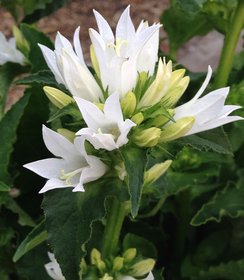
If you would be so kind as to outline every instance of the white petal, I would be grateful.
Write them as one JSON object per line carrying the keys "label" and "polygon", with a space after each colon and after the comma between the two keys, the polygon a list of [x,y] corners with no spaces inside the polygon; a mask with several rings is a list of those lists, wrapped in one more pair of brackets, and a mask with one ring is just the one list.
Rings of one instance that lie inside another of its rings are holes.
{"label": "white petal", "polygon": [[43,135],[44,142],[48,150],[55,156],[65,158],[63,159],[76,158],[77,156],[77,152],[73,144],[63,136],[50,129],[43,125],[42,131]]}
{"label": "white petal", "polygon": [[132,127],[136,126],[136,124],[130,120],[128,119],[127,118],[123,124],[123,127],[119,126],[120,127],[120,131],[121,133],[119,137],[118,138],[116,143],[118,147],[120,147],[128,143],[128,139],[127,136],[130,131]]}
{"label": "white petal", "polygon": [[[100,128],[102,128],[104,124],[105,120],[106,122],[104,115],[100,109],[95,105],[87,100],[76,97],[74,97],[74,98],[85,121],[88,127],[96,131]],[[78,135],[79,135],[78,131],[77,134]]]}
{"label": "white petal", "polygon": [[58,31],[56,36],[55,43],[55,50],[59,52],[61,51],[61,49],[65,48],[67,50],[71,52],[75,52],[73,50],[73,48],[70,42],[59,32]]}
{"label": "white petal", "polygon": [[104,114],[106,118],[112,122],[121,123],[123,122],[123,116],[119,100],[119,96],[120,97],[118,93],[114,93],[108,97],[104,105]]}
{"label": "white petal", "polygon": [[64,170],[65,168],[65,162],[63,159],[49,158],[50,159],[46,159],[40,160],[26,164],[22,167],[24,167],[34,172],[42,177],[49,179],[53,178],[54,177],[59,177],[61,174],[61,170]]}
{"label": "white petal", "polygon": [[73,40],[74,44],[74,48],[77,55],[81,64],[84,65],[86,65],[84,60],[83,53],[79,37],[80,27],[77,27],[74,34]]}
{"label": "white petal", "polygon": [[65,84],[65,83],[62,76],[61,75],[59,70],[57,66],[55,54],[54,52],[45,46],[40,44],[38,44],[41,50],[45,60],[48,66],[53,73],[57,82],[60,83]]}
{"label": "white petal", "polygon": [[112,31],[108,23],[102,16],[102,15],[95,10],[93,10],[96,20],[98,26],[99,32],[105,42],[108,43],[114,42],[114,36]]}
{"label": "white petal", "polygon": [[49,179],[44,186],[39,192],[39,193],[43,193],[48,191],[51,190],[61,188],[72,187],[68,185],[67,186],[66,182],[61,180],[57,178],[51,178],[53,179]]}
{"label": "white petal", "polygon": [[130,17],[130,6],[128,6],[124,11],[121,16],[116,27],[116,43],[118,43],[117,40],[119,39],[126,40],[129,42],[131,42],[134,38],[135,34],[135,30],[134,26]]}

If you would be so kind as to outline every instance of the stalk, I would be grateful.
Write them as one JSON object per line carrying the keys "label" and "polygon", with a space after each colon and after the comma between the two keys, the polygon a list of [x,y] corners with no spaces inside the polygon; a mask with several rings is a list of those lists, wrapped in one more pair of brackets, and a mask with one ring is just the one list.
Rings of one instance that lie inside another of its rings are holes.
{"label": "stalk", "polygon": [[234,16],[226,35],[224,40],[224,44],[221,55],[219,64],[217,70],[214,83],[214,88],[216,88],[225,87],[227,84],[230,72],[232,68],[234,54],[239,37],[244,24],[244,0],[239,0],[238,4],[235,11]]}
{"label": "stalk", "polygon": [[107,222],[105,227],[102,245],[102,249],[101,250],[103,258],[106,258],[115,253],[116,250],[118,245],[121,230],[125,216],[127,211],[126,212],[125,204],[120,202],[114,197],[113,197],[111,201],[111,204],[108,210],[107,217]]}

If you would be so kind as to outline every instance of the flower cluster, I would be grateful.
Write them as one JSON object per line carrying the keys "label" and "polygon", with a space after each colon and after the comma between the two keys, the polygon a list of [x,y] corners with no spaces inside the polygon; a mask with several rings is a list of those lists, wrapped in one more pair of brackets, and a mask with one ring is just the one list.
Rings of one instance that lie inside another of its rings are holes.
{"label": "flower cluster", "polygon": [[[52,102],[60,109],[71,102],[75,102],[86,125],[77,132],[71,140],[43,126],[43,139],[48,149],[55,157],[26,164],[25,167],[48,179],[45,185],[40,192],[44,192],[56,188],[73,187],[73,191],[84,191],[84,184],[98,179],[104,175],[109,168],[104,162],[96,156],[87,154],[86,145],[87,140],[96,150],[105,150],[110,152],[130,143],[142,148],[148,148],[153,147],[160,143],[174,140],[181,137],[217,127],[242,118],[237,116],[228,116],[231,112],[239,108],[238,106],[225,106],[224,103],[230,88],[224,88],[213,91],[203,97],[201,97],[210,80],[212,71],[209,67],[207,76],[202,86],[193,98],[185,104],[175,107],[180,98],[187,88],[189,81],[184,69],[173,70],[171,61],[167,62],[157,57],[160,24],[154,24],[150,26],[143,20],[136,30],[130,18],[130,7],[127,7],[120,17],[114,35],[107,21],[96,11],[94,12],[99,32],[93,29],[89,30],[91,41],[91,60],[95,73],[94,77],[85,63],[79,38],[79,28],[75,30],[73,45],[58,32],[55,42],[55,51],[51,50],[44,45],[40,45],[43,55],[57,82],[64,85],[71,94],[73,98],[55,88],[45,87],[45,91]],[[159,64],[155,72],[157,60]],[[125,173],[121,178],[126,177]]]}

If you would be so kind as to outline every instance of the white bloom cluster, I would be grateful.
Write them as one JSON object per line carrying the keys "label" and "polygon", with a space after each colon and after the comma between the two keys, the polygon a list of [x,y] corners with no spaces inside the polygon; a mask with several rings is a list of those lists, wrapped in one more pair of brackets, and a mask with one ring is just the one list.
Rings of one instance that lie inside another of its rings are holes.
{"label": "white bloom cluster", "polygon": [[11,62],[18,63],[23,65],[25,60],[24,56],[16,47],[16,42],[15,38],[10,38],[8,41],[2,32],[0,32],[0,65],[2,65],[6,63],[7,62]]}
{"label": "white bloom cluster", "polygon": [[[189,77],[184,77],[185,69],[173,71],[171,61],[167,63],[159,58],[157,71],[155,70],[158,59],[159,31],[161,24],[154,24],[150,26],[143,20],[136,30],[130,17],[130,7],[128,6],[122,14],[118,22],[114,35],[107,21],[96,11],[94,11],[99,33],[93,29],[89,30],[91,41],[91,59],[96,76],[92,74],[85,63],[79,38],[79,27],[74,34],[73,45],[58,32],[56,38],[54,51],[41,44],[40,46],[44,57],[57,82],[63,84],[69,91],[74,98],[62,98],[63,93],[57,90],[49,98],[60,106],[66,102],[76,102],[86,126],[77,131],[73,143],[61,135],[43,126],[43,138],[48,149],[55,157],[26,164],[25,167],[48,179],[45,185],[40,192],[44,192],[56,188],[72,187],[74,191],[84,191],[84,184],[98,179],[106,173],[107,167],[99,158],[92,155],[88,155],[85,148],[85,141],[89,142],[97,150],[101,149],[112,151],[121,147],[131,141],[140,148],[152,147],[161,142],[166,142],[188,135],[215,128],[224,124],[242,119],[238,116],[228,116],[232,112],[240,107],[224,104],[230,88],[224,88],[213,91],[203,97],[201,97],[210,80],[212,72],[210,66],[206,79],[197,93],[189,102],[177,107],[175,105],[187,88],[189,81]],[[161,175],[165,172],[165,165],[170,166],[170,162],[156,167],[162,169]],[[162,112],[162,106],[168,115],[157,113]],[[147,115],[149,110],[153,117]]]}

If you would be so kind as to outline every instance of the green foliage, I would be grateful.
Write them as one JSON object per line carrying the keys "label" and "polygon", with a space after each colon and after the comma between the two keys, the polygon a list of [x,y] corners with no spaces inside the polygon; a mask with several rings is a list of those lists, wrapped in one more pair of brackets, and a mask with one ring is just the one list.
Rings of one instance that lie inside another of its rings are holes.
{"label": "green foliage", "polygon": [[19,22],[23,20],[25,22],[32,23],[40,19],[41,18],[50,14],[63,5],[68,1],[66,0],[62,0],[58,1],[52,0],[35,0],[37,1],[29,0],[17,0],[11,1],[5,0],[1,0],[0,3],[3,6],[13,15],[17,22]]}
{"label": "green foliage", "polygon": [[66,280],[79,280],[80,261],[85,254],[86,249],[85,245],[91,237],[92,231],[92,226],[94,222],[102,219],[105,215],[105,207],[104,203],[106,198],[112,196],[117,196],[122,202],[128,199],[127,191],[125,185],[119,180],[109,178],[108,180],[102,181],[87,185],[85,193],[78,192],[74,194],[69,188],[51,191],[45,194],[43,205],[46,221],[46,228],[48,232],[48,241],[61,267]]}
{"label": "green foliage", "polygon": [[244,192],[243,185],[241,188],[237,188],[231,185],[229,185],[222,191],[216,193],[210,200],[210,201],[203,205],[201,208],[192,219],[191,224],[194,226],[198,226],[206,223],[210,221],[214,221],[219,222],[221,221],[222,217],[228,216],[233,218],[242,217],[244,216]]}
{"label": "green foliage", "polygon": [[137,214],[139,209],[141,196],[142,192],[144,176],[144,172],[147,162],[147,150],[145,149],[143,150],[136,147],[126,147],[122,152],[122,156],[123,156],[128,179],[127,182],[130,195],[131,199],[131,213],[134,218]]}

